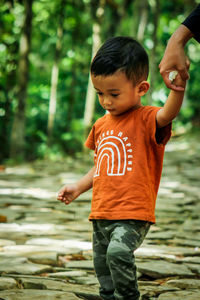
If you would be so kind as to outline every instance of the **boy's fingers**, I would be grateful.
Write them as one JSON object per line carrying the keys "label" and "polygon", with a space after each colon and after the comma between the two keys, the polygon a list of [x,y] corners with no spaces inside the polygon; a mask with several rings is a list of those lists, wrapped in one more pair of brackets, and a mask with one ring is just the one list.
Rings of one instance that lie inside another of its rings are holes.
{"label": "boy's fingers", "polygon": [[175,84],[172,83],[174,82],[169,79],[169,72],[170,71],[166,72],[163,74],[162,75],[164,81],[166,86],[170,89],[174,90],[175,91],[184,91],[185,89],[184,87],[175,85]]}
{"label": "boy's fingers", "polygon": [[62,202],[66,202],[64,203],[69,204],[71,200],[70,197],[70,195],[66,195],[66,193],[62,193],[58,195],[57,199],[61,201]]}
{"label": "boy's fingers", "polygon": [[60,194],[62,193],[58,194],[57,198],[62,198],[64,195],[64,193]]}
{"label": "boy's fingers", "polygon": [[172,83],[170,89],[174,90],[175,91],[184,91],[185,89],[185,88],[181,86],[177,86],[173,84]]}
{"label": "boy's fingers", "polygon": [[64,194],[64,192],[59,192],[58,195],[58,197],[62,197]]}
{"label": "boy's fingers", "polygon": [[179,73],[182,79],[184,80],[188,80],[189,78],[189,74],[186,69],[181,69],[183,70],[179,70]]}
{"label": "boy's fingers", "polygon": [[74,200],[74,196],[73,191],[74,193],[74,187],[72,186],[73,187],[69,186],[65,186],[58,192],[57,199],[60,200],[62,202],[66,203],[64,204],[68,204],[70,203]]}
{"label": "boy's fingers", "polygon": [[58,197],[64,197],[65,195],[68,191],[65,190],[67,189],[62,189],[64,190],[60,190],[58,194]]}
{"label": "boy's fingers", "polygon": [[58,195],[57,199],[63,202],[67,199],[64,195]]}

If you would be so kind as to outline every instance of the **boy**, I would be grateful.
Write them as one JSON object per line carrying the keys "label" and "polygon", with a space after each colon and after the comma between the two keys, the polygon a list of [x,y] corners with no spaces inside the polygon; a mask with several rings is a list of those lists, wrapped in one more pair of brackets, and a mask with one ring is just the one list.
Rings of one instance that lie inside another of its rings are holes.
{"label": "boy", "polygon": [[[142,46],[136,41],[128,37],[115,37],[106,41],[101,47],[94,58],[91,65],[91,76],[94,87],[96,89],[101,106],[109,112],[95,123],[86,141],[86,146],[95,151],[94,157],[95,165],[81,180],[74,184],[65,186],[59,191],[58,200],[68,204],[93,186],[93,194],[91,212],[89,218],[93,223],[93,246],[95,271],[100,284],[100,296],[105,300],[138,300],[140,295],[138,290],[135,264],[133,252],[140,246],[151,224],[155,222],[155,202],[161,175],[165,143],[169,140],[171,132],[171,122],[177,115],[182,103],[184,92],[171,91],[169,96],[163,108],[141,105],[141,97],[149,90],[149,84],[146,80],[148,76],[148,57]],[[185,82],[182,82],[178,75],[179,85],[185,86]]]}

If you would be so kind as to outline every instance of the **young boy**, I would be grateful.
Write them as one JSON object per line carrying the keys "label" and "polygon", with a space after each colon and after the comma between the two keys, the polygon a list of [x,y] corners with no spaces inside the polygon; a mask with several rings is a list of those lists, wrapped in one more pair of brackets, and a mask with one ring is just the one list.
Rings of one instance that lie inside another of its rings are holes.
{"label": "young boy", "polygon": [[[140,295],[138,289],[135,264],[133,252],[140,246],[151,224],[155,222],[155,203],[161,175],[165,145],[171,136],[171,123],[178,113],[182,103],[184,92],[171,91],[163,108],[142,105],[141,98],[149,90],[148,75],[148,57],[142,46],[136,41],[128,37],[115,37],[106,41],[98,51],[91,64],[91,76],[94,87],[96,89],[101,106],[109,112],[101,118],[96,121],[86,141],[86,146],[95,151],[94,157],[95,165],[81,180],[74,184],[64,186],[59,192],[58,199],[68,204],[93,186],[93,194],[91,212],[89,218],[93,223],[93,240],[94,262],[95,271],[100,284],[100,296],[105,300],[138,300]],[[178,85],[186,86],[178,76]]]}

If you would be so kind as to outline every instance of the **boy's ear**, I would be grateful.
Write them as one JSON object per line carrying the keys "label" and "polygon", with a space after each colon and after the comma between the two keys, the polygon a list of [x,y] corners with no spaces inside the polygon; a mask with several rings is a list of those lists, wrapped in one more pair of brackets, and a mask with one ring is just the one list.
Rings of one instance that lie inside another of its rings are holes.
{"label": "boy's ear", "polygon": [[142,96],[146,94],[149,89],[150,85],[147,81],[143,81],[139,83],[138,86],[138,90],[139,96]]}

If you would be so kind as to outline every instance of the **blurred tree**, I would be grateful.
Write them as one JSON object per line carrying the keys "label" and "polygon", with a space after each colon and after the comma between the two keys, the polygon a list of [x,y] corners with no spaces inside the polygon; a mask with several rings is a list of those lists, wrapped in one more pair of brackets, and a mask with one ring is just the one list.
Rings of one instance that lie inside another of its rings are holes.
{"label": "blurred tree", "polygon": [[152,2],[151,6],[153,18],[152,19],[153,30],[152,35],[152,44],[153,44],[152,48],[150,52],[150,88],[148,94],[147,93],[148,103],[150,105],[152,105],[152,94],[155,89],[156,78],[159,73],[158,71],[158,67],[156,59],[157,57],[157,52],[156,54],[157,49],[158,37],[157,38],[158,32],[159,23],[160,15],[160,0],[155,0],[155,2]]}
{"label": "blurred tree", "polygon": [[9,157],[9,153],[10,131],[13,113],[12,110],[12,102],[14,98],[14,89],[16,81],[17,56],[19,44],[18,39],[14,35],[14,24],[15,20],[14,11],[14,5],[13,1],[9,0],[1,3],[0,13],[2,17],[0,20],[0,42],[2,47],[2,51],[3,57],[1,57],[1,61],[0,82],[1,98],[2,102],[0,103],[2,112],[1,111],[2,120],[1,118],[0,135],[1,145],[0,160],[4,159]]}
{"label": "blurred tree", "polygon": [[[91,3],[91,8],[93,23],[92,45],[92,57],[95,55],[101,43],[100,33],[101,29],[105,6],[105,0],[92,0]],[[86,98],[84,116],[85,136],[86,138],[88,134],[91,127],[92,122],[94,113],[96,94],[92,84],[90,74],[89,74],[87,91]]]}
{"label": "blurred tree", "polygon": [[[85,18],[90,17],[90,14],[87,14],[87,6],[81,1],[77,3],[76,7],[75,9],[72,1],[71,5],[71,9],[73,9],[73,23],[71,29],[68,33],[70,36],[69,46],[68,56],[71,56],[70,59],[71,62],[69,70],[70,72],[69,77],[70,79],[68,83],[66,88],[69,92],[68,99],[66,122],[65,130],[71,133],[73,125],[72,126],[73,119],[76,114],[77,109],[76,104],[77,100],[80,96],[77,92],[79,88],[77,87],[80,85],[78,75],[81,74],[80,70],[83,67],[78,58],[78,53],[82,53],[81,54],[81,59],[85,58],[86,59],[88,58],[83,55],[82,57],[83,50],[81,42],[83,38],[84,43],[88,44],[85,40],[85,36],[82,30],[85,32],[83,24],[84,18],[81,18],[82,12],[84,12]],[[84,102],[82,108],[81,107],[82,113],[84,108]],[[88,53],[89,54],[90,47],[88,47]],[[88,24],[90,27],[92,25]],[[80,46],[81,48],[81,52],[80,51]],[[88,69],[85,71],[88,72]],[[84,89],[85,91],[85,86]],[[80,108],[80,103],[79,106]]]}
{"label": "blurred tree", "polygon": [[149,9],[148,0],[143,0],[145,1],[137,1],[137,7],[138,11],[140,11],[139,17],[139,21],[137,31],[137,36],[136,36],[138,41],[142,43],[144,38],[144,35],[148,20],[148,13]]}
{"label": "blurred tree", "polygon": [[[27,159],[42,158],[46,156],[52,157],[66,154],[74,154],[81,151],[84,138],[84,116],[87,117],[87,133],[93,121],[105,113],[97,101],[93,87],[88,84],[88,75],[92,49],[93,47],[93,57],[101,42],[112,36],[121,35],[131,36],[140,40],[149,54],[150,66],[150,78],[151,88],[149,97],[145,96],[142,100],[143,104],[163,105],[169,92],[165,86],[159,73],[158,66],[165,49],[168,40],[173,32],[196,5],[197,1],[193,0],[185,0],[184,6],[181,0],[168,1],[160,0],[143,1],[137,0],[85,0],[76,1],[76,6],[73,0],[66,0],[65,9],[61,13],[60,8],[61,0],[44,0],[26,1],[0,0],[0,135],[1,143],[0,160],[9,158],[9,153],[14,153],[12,157],[22,156],[23,148]],[[191,128],[199,126],[200,104],[198,97],[200,90],[200,75],[198,71],[200,66],[200,46],[193,38],[187,45],[186,49],[191,63],[190,73],[185,102],[173,127]],[[56,110],[50,123],[50,93],[56,100]],[[63,34],[60,35],[61,47],[58,47],[58,27],[61,23],[63,28]],[[32,15],[27,19],[28,13],[27,5],[32,8],[32,1],[34,18],[31,23]],[[47,146],[48,136],[52,137],[51,147]],[[60,17],[63,13],[67,14],[62,23]],[[56,69],[57,65],[57,76],[51,76]],[[47,128],[48,118],[50,126],[49,135]],[[86,99],[90,98],[91,102],[86,104]],[[58,80],[52,80],[52,85],[50,79],[51,77]],[[93,96],[89,97],[89,90]],[[56,46],[59,51],[56,55]],[[11,142],[11,151],[8,149]],[[30,51],[30,39],[31,41],[31,54]],[[28,45],[23,49],[22,45]],[[13,128],[11,137],[11,127]]]}
{"label": "blurred tree", "polygon": [[66,0],[61,0],[58,4],[58,9],[57,18],[58,22],[57,33],[57,39],[55,49],[54,61],[52,69],[51,78],[51,88],[49,105],[48,126],[48,131],[47,129],[48,137],[48,145],[50,146],[52,142],[52,138],[54,122],[56,110],[57,90],[59,71],[59,64],[61,57],[62,48],[63,28],[65,15],[64,14],[65,10]]}
{"label": "blurred tree", "polygon": [[[92,39],[93,43],[92,50],[92,56],[93,58],[97,51],[100,46],[102,37],[105,41],[108,37],[114,36],[119,28],[120,28],[120,24],[123,19],[127,15],[127,11],[129,11],[132,1],[128,0],[122,1],[120,4],[112,0],[91,0],[91,9],[93,20],[93,30]],[[87,89],[85,109],[84,114],[85,138],[86,138],[91,128],[92,122],[94,117],[95,105],[96,93],[94,89],[91,80],[89,73],[88,85]],[[103,26],[103,22],[105,21],[105,17],[107,14],[108,20],[109,20],[108,24]],[[110,16],[108,17],[107,12],[108,8],[109,10]],[[104,31],[103,29],[104,26]]]}
{"label": "blurred tree", "polygon": [[10,150],[10,154],[11,158],[16,159],[24,159],[25,143],[25,112],[26,106],[27,88],[29,77],[29,55],[31,43],[32,14],[32,6],[33,0],[23,0],[24,8],[24,21],[20,40],[19,53],[19,58],[17,74],[17,104],[12,128]]}
{"label": "blurred tree", "polygon": [[[123,23],[127,23],[130,18],[132,22],[133,10],[133,5],[135,1],[129,0],[122,0],[118,1],[110,0],[106,0],[106,4],[107,12],[109,11],[109,14],[107,13],[105,21],[105,25],[103,26],[102,31],[104,34],[104,38],[113,37],[111,36],[120,35],[124,35],[124,32]],[[129,25],[128,23],[128,25],[129,29],[126,35],[132,36],[132,31]]]}

